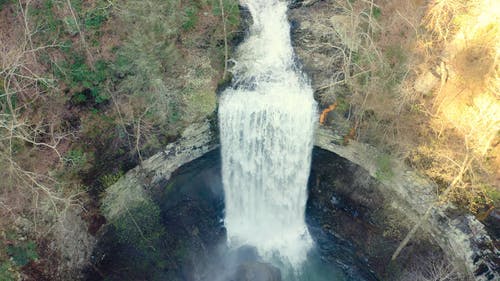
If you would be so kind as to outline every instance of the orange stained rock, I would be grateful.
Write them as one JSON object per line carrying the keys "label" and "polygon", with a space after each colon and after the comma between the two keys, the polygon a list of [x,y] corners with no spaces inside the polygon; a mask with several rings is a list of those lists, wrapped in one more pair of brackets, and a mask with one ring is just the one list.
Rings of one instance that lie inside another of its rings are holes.
{"label": "orange stained rock", "polygon": [[319,124],[324,124],[324,123],[329,112],[333,111],[337,106],[339,104],[336,102],[332,104],[327,108],[323,110],[320,116],[319,122],[321,123]]}

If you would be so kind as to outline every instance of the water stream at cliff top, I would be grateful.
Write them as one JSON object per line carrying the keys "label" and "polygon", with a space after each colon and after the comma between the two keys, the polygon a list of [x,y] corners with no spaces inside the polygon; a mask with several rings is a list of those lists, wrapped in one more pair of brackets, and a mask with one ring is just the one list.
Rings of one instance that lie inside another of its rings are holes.
{"label": "water stream at cliff top", "polygon": [[222,176],[225,195],[225,225],[230,246],[251,245],[257,248],[260,255],[269,258],[279,256],[281,260],[298,267],[307,257],[307,253],[312,247],[313,243],[305,222],[305,210],[307,198],[307,182],[309,176],[314,127],[317,113],[312,89],[305,78],[296,68],[290,36],[290,26],[286,16],[287,2],[275,0],[244,0],[242,4],[247,6],[253,18],[249,36],[239,47],[236,53],[232,70],[234,77],[232,86],[223,92],[220,101],[219,111],[222,164]]}

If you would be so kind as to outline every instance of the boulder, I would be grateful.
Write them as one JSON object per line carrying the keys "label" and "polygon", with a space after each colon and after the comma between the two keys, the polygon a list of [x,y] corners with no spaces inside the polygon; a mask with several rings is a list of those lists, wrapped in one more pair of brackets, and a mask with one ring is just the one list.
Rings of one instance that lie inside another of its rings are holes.
{"label": "boulder", "polygon": [[249,262],[242,264],[238,267],[234,277],[230,281],[281,281],[281,273],[279,269],[275,267],[268,263],[258,262]]}

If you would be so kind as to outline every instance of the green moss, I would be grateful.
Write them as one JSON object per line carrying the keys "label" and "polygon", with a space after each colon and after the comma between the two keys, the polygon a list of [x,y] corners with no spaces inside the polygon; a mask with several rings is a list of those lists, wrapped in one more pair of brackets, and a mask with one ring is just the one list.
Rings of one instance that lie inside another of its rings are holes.
{"label": "green moss", "polygon": [[12,1],[10,0],[0,0],[0,12],[4,7],[5,6]]}
{"label": "green moss", "polygon": [[165,187],[166,194],[167,193],[168,193],[172,191],[175,185],[175,181],[172,181],[168,183]]}
{"label": "green moss", "polygon": [[358,63],[360,62],[360,56],[359,52],[353,51],[351,54],[351,60],[352,62],[357,64]]}
{"label": "green moss", "polygon": [[28,10],[30,18],[35,26],[39,27],[42,32],[35,33],[33,39],[40,42],[50,42],[61,39],[63,35],[61,31],[65,30],[65,24],[69,23],[65,23],[63,18],[59,18],[54,12],[56,8],[53,0],[47,0],[42,2],[36,9],[30,9]]}
{"label": "green moss", "polygon": [[176,102],[170,102],[169,105],[169,111],[170,113],[168,117],[168,122],[171,123],[176,123],[180,121],[182,113],[181,112],[179,106]]}
{"label": "green moss", "polygon": [[339,96],[337,99],[337,106],[336,110],[343,113],[347,112],[349,110],[350,106],[349,102],[343,96]]}
{"label": "green moss", "polygon": [[83,8],[83,1],[85,0],[70,0],[71,6],[75,13],[80,14],[82,12]]}
{"label": "green moss", "polygon": [[365,72],[367,73],[363,73],[359,75],[358,74],[357,81],[361,86],[365,86],[369,83],[372,78],[372,76],[371,72]]}
{"label": "green moss", "polygon": [[500,207],[500,189],[496,188],[492,186],[487,185],[483,185],[481,186],[483,190],[488,197],[493,203],[496,207]]}
{"label": "green moss", "polygon": [[[61,16],[60,11],[67,10],[67,2],[47,0],[35,8],[29,10],[34,25],[40,28],[41,32],[34,34],[33,39],[36,43],[42,45],[55,42],[59,45],[58,49],[63,53],[59,56],[53,56],[55,48],[51,48],[40,50],[40,56],[44,58],[42,62],[51,67],[53,75],[67,86],[73,95],[72,101],[78,104],[84,104],[91,105],[100,104],[108,100],[107,92],[103,90],[105,82],[110,75],[107,62],[98,59],[93,65],[89,64],[84,48],[91,46],[99,46],[101,34],[99,30],[108,17],[110,6],[108,2],[103,0],[93,1],[93,5],[83,5],[83,0],[70,0],[75,16],[71,15]],[[82,40],[75,40],[71,39],[81,31],[84,31],[86,46],[82,46]],[[53,61],[54,57],[59,59]]]}
{"label": "green moss", "polygon": [[104,175],[100,177],[100,181],[102,185],[104,188],[108,188],[109,187],[115,183],[124,175],[122,171],[117,171],[119,172]]}
{"label": "green moss", "polygon": [[377,20],[379,20],[381,18],[382,12],[381,14],[381,9],[378,7],[374,7],[371,12],[372,12],[372,16]]}
{"label": "green moss", "polygon": [[[77,53],[70,53],[71,57],[69,61],[64,61],[57,67],[55,67],[55,74],[59,79],[63,80],[73,94],[73,101],[77,104],[82,104],[90,101],[99,104],[108,100],[110,98],[104,90],[105,86],[105,82],[108,78],[110,73],[108,63],[102,60],[95,61],[93,69],[89,66],[84,56]],[[85,92],[89,91],[90,95]]]}
{"label": "green moss", "polygon": [[102,27],[102,26],[107,20],[109,16],[109,12],[107,9],[103,8],[100,8],[88,11],[85,15],[84,21],[84,25],[87,30],[90,29],[94,29],[96,30]]}
{"label": "green moss", "polygon": [[159,207],[152,201],[142,201],[133,206],[126,206],[127,209],[122,212],[122,215],[112,221],[112,223],[116,231],[119,241],[124,244],[130,245],[140,251],[148,251],[152,249],[156,249],[161,241],[160,238],[166,233],[161,222]]}
{"label": "green moss", "polygon": [[386,154],[383,154],[376,159],[377,169],[376,174],[376,178],[379,180],[387,180],[391,179],[394,175],[392,169],[391,159],[390,155]]}
{"label": "green moss", "polygon": [[32,241],[25,241],[27,242],[22,242],[18,244],[13,245],[9,245],[7,248],[7,252],[9,256],[11,256],[12,260],[15,264],[19,266],[23,266],[29,263],[30,261],[38,259],[38,255],[36,249],[36,244]]}
{"label": "green moss", "polygon": [[64,17],[63,20],[66,32],[71,36],[74,36],[78,34],[79,30],[78,22],[77,22],[73,16],[66,16],[68,17]]}
{"label": "green moss", "polygon": [[83,167],[87,160],[87,156],[85,152],[83,150],[79,149],[72,149],[74,150],[69,150],[63,158],[64,161],[67,166],[75,168]]}
{"label": "green moss", "polygon": [[190,7],[185,8],[184,12],[185,20],[183,24],[182,23],[182,28],[185,30],[189,30],[193,29],[196,25],[198,21],[198,8],[194,6],[190,6]]}
{"label": "green moss", "polygon": [[10,105],[9,107],[9,101],[13,109],[15,109],[17,106],[17,95],[14,93],[11,94],[7,96],[4,92],[3,89],[0,89],[0,112],[2,112],[9,115],[12,114],[11,109]]}
{"label": "green moss", "polygon": [[124,267],[129,267],[134,269],[128,280],[144,279],[151,280],[165,280],[165,268],[168,268],[171,253],[169,247],[165,242],[169,240],[166,235],[166,231],[161,221],[161,216],[159,207],[150,199],[140,201],[136,201],[132,206],[128,205],[121,211],[119,215],[110,221],[112,226],[118,252],[113,254],[120,256],[120,261]]}
{"label": "green moss", "polygon": [[[14,264],[9,260],[7,260],[3,262],[0,262],[0,280],[5,281],[15,281],[19,279],[16,276],[17,270]],[[0,7],[1,9],[1,5]]]}

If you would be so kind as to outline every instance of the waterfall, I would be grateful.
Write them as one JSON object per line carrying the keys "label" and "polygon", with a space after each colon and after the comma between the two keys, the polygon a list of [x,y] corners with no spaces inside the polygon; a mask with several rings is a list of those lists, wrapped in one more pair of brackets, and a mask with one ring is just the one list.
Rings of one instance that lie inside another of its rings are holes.
{"label": "waterfall", "polygon": [[225,224],[230,245],[235,247],[246,244],[255,246],[261,255],[271,257],[278,255],[294,265],[299,264],[306,259],[308,250],[312,247],[312,241],[305,223],[305,209],[307,198],[307,183],[309,175],[315,122],[317,118],[316,105],[311,87],[301,73],[295,67],[293,50],[291,46],[290,27],[286,16],[287,6],[286,1],[270,0],[243,0],[242,4],[247,6],[252,16],[253,21],[248,38],[241,44],[236,52],[232,73],[234,78],[232,86],[223,92],[220,101],[219,112],[222,159],[222,175],[225,194]]}

